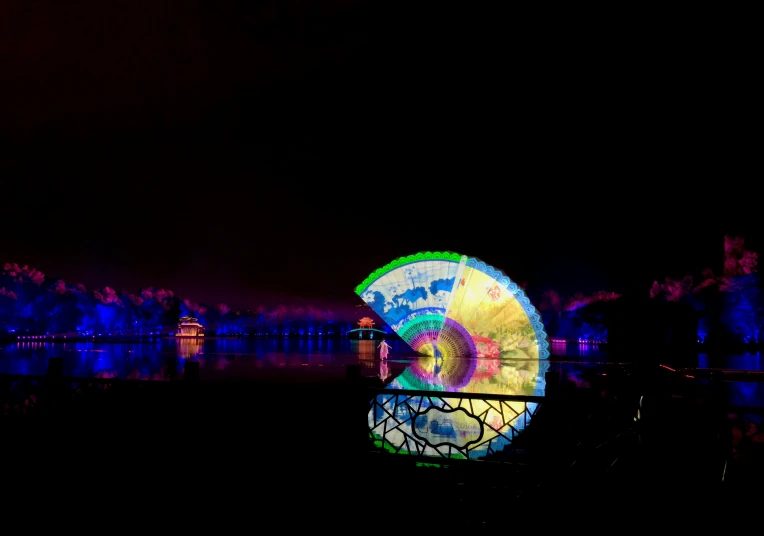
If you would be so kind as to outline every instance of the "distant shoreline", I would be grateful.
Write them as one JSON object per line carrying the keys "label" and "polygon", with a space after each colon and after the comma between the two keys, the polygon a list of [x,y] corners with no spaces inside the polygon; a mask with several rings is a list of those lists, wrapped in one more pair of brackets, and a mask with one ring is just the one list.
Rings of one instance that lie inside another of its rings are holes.
{"label": "distant shoreline", "polygon": [[[5,345],[16,343],[25,344],[109,343],[148,343],[162,340],[195,341],[202,343],[206,340],[238,340],[236,339],[287,341],[321,341],[360,340],[341,333],[330,335],[315,336],[295,335],[206,335],[202,337],[187,337],[171,335],[117,336],[43,336],[20,338],[16,335],[8,334],[0,334],[0,344]],[[604,342],[582,342],[571,340],[561,344],[558,338],[557,343],[549,347],[550,353],[555,354],[555,348],[566,347],[596,347],[612,359],[621,359],[628,361],[639,355],[650,355],[655,359],[660,360],[669,356],[679,357],[683,354],[694,354],[698,353],[716,356],[743,353],[761,352],[764,348],[763,343],[752,343],[727,346],[723,348],[701,343],[683,346],[668,345],[661,347],[647,344],[643,345],[617,346]],[[383,337],[389,340],[402,340],[397,334],[391,333]],[[382,340],[380,335],[379,339],[361,339],[372,341]],[[557,358],[562,355],[558,351]]]}
{"label": "distant shoreline", "polygon": [[[258,339],[318,341],[323,340],[334,340],[341,339],[354,340],[343,334],[334,334],[321,336],[279,335],[206,335],[201,337],[166,335],[120,336],[29,336],[21,337],[14,335],[0,335],[0,342],[5,343],[75,343],[87,342],[110,343],[141,342],[154,341],[163,339],[180,340],[195,340],[199,341],[225,339]],[[385,339],[392,340],[400,339],[396,334],[386,334]]]}

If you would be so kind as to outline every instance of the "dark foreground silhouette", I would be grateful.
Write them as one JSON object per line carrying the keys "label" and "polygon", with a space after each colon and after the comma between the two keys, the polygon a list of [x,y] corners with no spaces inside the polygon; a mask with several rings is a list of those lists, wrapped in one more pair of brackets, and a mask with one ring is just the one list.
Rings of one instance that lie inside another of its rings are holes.
{"label": "dark foreground silhouette", "polygon": [[[712,387],[684,383],[653,369],[593,378],[587,390],[549,377],[547,397],[512,460],[458,462],[392,454],[376,451],[368,440],[367,406],[380,382],[350,373],[347,378],[297,384],[270,379],[241,382],[74,380],[52,376],[41,378],[0,377],[5,397],[1,431],[6,507],[26,519],[73,517],[86,524],[91,516],[112,517],[111,523],[161,524],[192,528],[202,523],[301,528],[346,528],[396,524],[413,529],[519,525],[577,527],[586,520],[613,526],[647,524],[651,516],[670,511],[669,518],[686,524],[727,512],[727,505],[744,502],[757,475],[754,463],[735,469],[727,410]],[[678,514],[691,507],[694,512],[686,520]]]}

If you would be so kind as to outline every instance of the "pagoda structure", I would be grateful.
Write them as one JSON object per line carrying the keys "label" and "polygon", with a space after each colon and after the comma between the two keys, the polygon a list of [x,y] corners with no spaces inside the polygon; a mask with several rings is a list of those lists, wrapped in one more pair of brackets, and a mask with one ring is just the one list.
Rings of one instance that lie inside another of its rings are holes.
{"label": "pagoda structure", "polygon": [[176,337],[204,337],[204,327],[197,321],[199,319],[188,316],[184,316],[179,318],[178,328],[176,332]]}

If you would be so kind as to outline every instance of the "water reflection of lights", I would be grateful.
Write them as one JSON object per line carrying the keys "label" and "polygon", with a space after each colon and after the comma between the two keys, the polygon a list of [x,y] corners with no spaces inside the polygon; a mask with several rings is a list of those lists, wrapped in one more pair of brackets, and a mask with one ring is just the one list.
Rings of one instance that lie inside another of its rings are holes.
{"label": "water reflection of lights", "polygon": [[551,338],[550,341],[553,346],[563,346],[569,343],[573,344],[588,345],[598,345],[603,343],[604,341],[597,339],[580,338],[573,340],[562,339],[556,338]]}
{"label": "water reflection of lights", "polygon": [[50,344],[46,342],[16,342],[16,348],[23,348],[27,349],[29,348],[33,349],[40,348],[47,348]]}
{"label": "water reflection of lights", "polygon": [[362,364],[368,368],[373,368],[375,355],[376,350],[375,341],[371,340],[358,340],[358,356],[359,360]]}
{"label": "water reflection of lights", "polygon": [[433,357],[421,357],[410,365],[389,386],[394,389],[409,390],[423,390],[471,393],[493,395],[509,395],[544,396],[546,383],[545,374],[550,365],[548,361],[532,359],[527,360],[471,359],[437,359]]}
{"label": "water reflection of lights", "polygon": [[178,338],[176,341],[178,356],[182,358],[189,359],[195,357],[203,352],[203,339],[191,338]]}

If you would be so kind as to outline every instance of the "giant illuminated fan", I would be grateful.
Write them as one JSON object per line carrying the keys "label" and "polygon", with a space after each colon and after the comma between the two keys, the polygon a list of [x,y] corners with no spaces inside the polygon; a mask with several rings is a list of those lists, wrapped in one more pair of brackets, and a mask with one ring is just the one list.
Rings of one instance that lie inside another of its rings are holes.
{"label": "giant illuminated fan", "polygon": [[414,351],[424,355],[448,357],[488,357],[545,359],[549,357],[548,344],[540,317],[522,290],[503,273],[478,259],[450,252],[424,252],[397,259],[373,272],[354,290]]}

